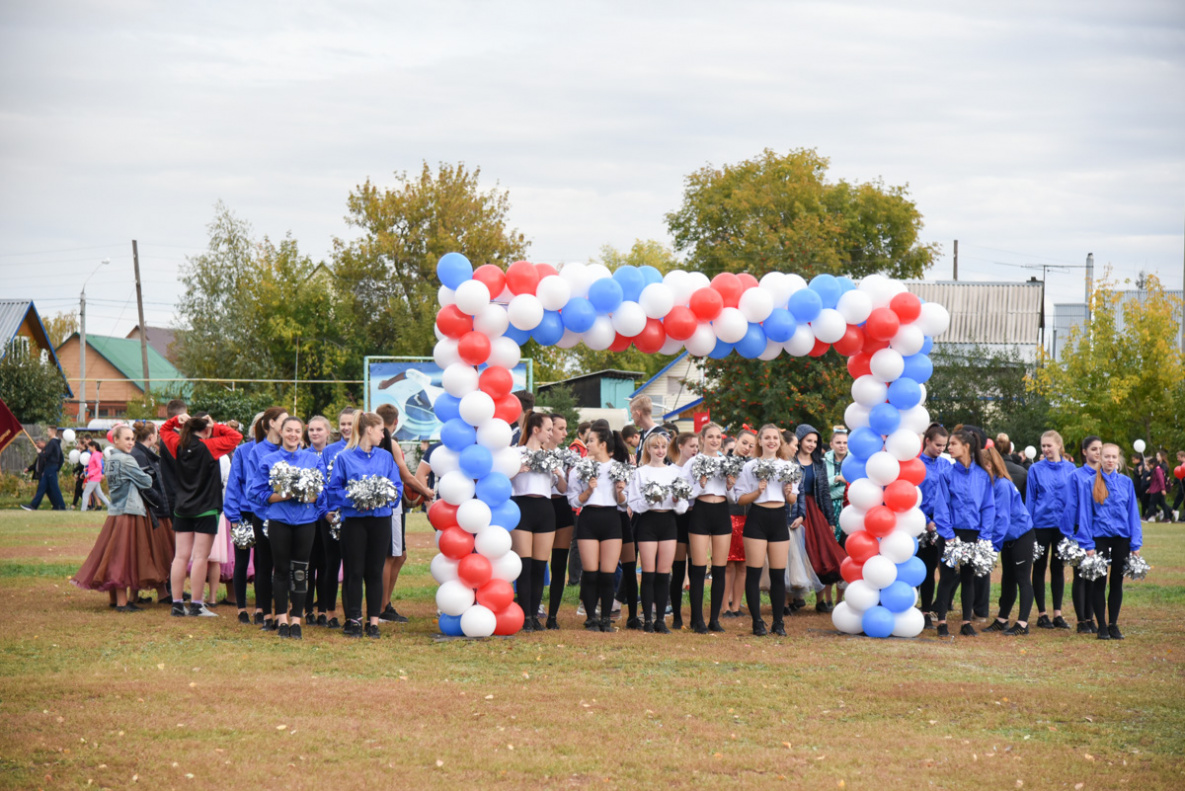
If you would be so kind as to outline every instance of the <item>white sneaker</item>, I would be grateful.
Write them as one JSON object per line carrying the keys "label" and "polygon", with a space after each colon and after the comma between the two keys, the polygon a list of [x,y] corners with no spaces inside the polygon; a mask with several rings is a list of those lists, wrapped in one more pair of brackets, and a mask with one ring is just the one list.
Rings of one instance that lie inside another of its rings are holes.
{"label": "white sneaker", "polygon": [[577,616],[583,616],[587,614],[582,603],[578,605],[576,612]]}
{"label": "white sneaker", "polygon": [[197,617],[219,617],[217,614],[209,610],[203,602],[201,605],[196,605],[191,602],[187,606],[187,615]]}

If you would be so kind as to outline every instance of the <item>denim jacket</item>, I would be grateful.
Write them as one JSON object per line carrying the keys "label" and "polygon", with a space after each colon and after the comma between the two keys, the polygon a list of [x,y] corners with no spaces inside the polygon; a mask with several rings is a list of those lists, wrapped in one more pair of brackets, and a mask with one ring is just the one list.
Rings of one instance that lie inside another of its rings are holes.
{"label": "denim jacket", "polygon": [[151,476],[141,468],[134,457],[116,449],[108,460],[106,475],[109,488],[110,503],[108,514],[113,516],[124,515],[146,516],[145,506],[139,493],[139,489],[151,489],[153,482]]}

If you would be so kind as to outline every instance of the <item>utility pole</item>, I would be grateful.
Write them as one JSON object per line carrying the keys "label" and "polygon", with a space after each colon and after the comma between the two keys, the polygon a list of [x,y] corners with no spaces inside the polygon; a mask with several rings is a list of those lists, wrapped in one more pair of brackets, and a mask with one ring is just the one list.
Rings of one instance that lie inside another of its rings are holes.
{"label": "utility pole", "polygon": [[150,389],[149,370],[146,331],[143,306],[137,240],[132,240],[133,257],[136,294],[138,313],[144,384],[144,391],[146,398]]}
{"label": "utility pole", "polygon": [[1086,309],[1085,314],[1087,327],[1089,327],[1091,316],[1091,303],[1093,288],[1093,280],[1094,260],[1093,253],[1088,253],[1086,261],[1085,282],[1085,303]]}
{"label": "utility pole", "polygon": [[103,259],[83,284],[80,296],[80,395],[79,421],[84,428],[87,424],[86,371],[86,298],[85,289],[89,279],[97,273],[100,268],[110,263],[110,259]]}
{"label": "utility pole", "polygon": [[956,238],[953,245],[953,280],[958,281],[958,241]]}

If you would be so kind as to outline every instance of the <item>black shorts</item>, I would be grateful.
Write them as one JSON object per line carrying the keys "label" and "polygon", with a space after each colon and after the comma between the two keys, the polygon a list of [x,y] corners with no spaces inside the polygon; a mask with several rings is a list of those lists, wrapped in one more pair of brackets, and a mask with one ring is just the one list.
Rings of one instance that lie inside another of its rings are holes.
{"label": "black shorts", "polygon": [[689,526],[692,517],[691,510],[680,514],[676,514],[676,542],[682,544],[688,544],[689,540],[688,536],[689,530]]}
{"label": "black shorts", "polygon": [[520,507],[521,517],[517,529],[525,532],[536,533],[547,533],[556,531],[555,511],[551,503],[550,497],[517,496],[512,498],[513,502]]}
{"label": "black shorts", "polygon": [[551,499],[555,516],[555,528],[558,530],[563,528],[572,527],[574,524],[574,515],[572,507],[565,496],[555,496],[553,495]]}
{"label": "black shorts", "polygon": [[577,532],[577,540],[593,540],[598,541],[619,540],[621,536],[621,520],[618,509],[614,506],[584,506],[581,511]]}
{"label": "black shorts", "polygon": [[730,535],[732,531],[729,504],[725,501],[716,503],[697,501],[691,512],[691,517],[688,530],[690,534],[703,535]]}
{"label": "black shorts", "polygon": [[173,532],[178,533],[190,532],[211,535],[216,535],[218,526],[218,514],[196,517],[175,516],[173,522]]}
{"label": "black shorts", "polygon": [[674,512],[669,511],[663,512],[647,511],[638,515],[636,527],[636,542],[649,542],[674,541],[677,539],[678,529]]}
{"label": "black shorts", "polygon": [[634,534],[633,523],[628,512],[619,509],[620,529],[623,544],[636,544]]}
{"label": "black shorts", "polygon": [[750,508],[747,516],[742,534],[744,538],[760,539],[770,542],[776,542],[789,541],[790,536],[785,504],[778,508],[767,508],[758,505]]}

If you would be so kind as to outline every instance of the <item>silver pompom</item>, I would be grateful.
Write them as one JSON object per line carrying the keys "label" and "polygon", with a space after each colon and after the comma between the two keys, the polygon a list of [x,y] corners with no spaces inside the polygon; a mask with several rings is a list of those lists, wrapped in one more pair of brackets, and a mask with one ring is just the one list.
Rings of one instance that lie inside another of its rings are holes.
{"label": "silver pompom", "polygon": [[720,475],[721,467],[720,459],[700,454],[696,456],[691,465],[691,474],[693,478],[698,481],[704,478],[710,479]]}
{"label": "silver pompom", "polygon": [[919,549],[920,548],[936,545],[939,535],[937,531],[926,531],[919,535],[918,538]]}
{"label": "silver pompom", "polygon": [[1058,544],[1056,550],[1057,555],[1066,565],[1077,568],[1086,556],[1086,551],[1081,548],[1077,542],[1069,538],[1063,538]]}
{"label": "silver pompom", "polygon": [[994,567],[998,558],[998,554],[989,540],[981,539],[975,542],[970,562],[977,577],[981,577],[989,575]]}
{"label": "silver pompom", "polygon": [[231,528],[231,535],[232,541],[235,547],[241,549],[247,549],[255,545],[255,537],[253,525],[249,522],[244,521],[234,524]]}
{"label": "silver pompom", "polygon": [[340,540],[340,533],[342,524],[342,520],[339,514],[333,514],[328,517],[328,521],[330,526],[329,533],[332,540]]}
{"label": "silver pompom", "polygon": [[346,489],[347,496],[358,511],[371,511],[391,504],[398,498],[398,491],[390,480],[382,476],[372,475],[348,481]]}
{"label": "silver pompom", "polygon": [[1111,562],[1109,558],[1097,552],[1093,555],[1089,555],[1082,559],[1077,567],[1079,574],[1084,580],[1093,581],[1106,577],[1108,569]]}
{"label": "silver pompom", "polygon": [[741,472],[748,460],[747,458],[740,456],[733,455],[724,457],[720,460],[721,476],[727,478],[736,478]]}
{"label": "silver pompom", "polygon": [[586,483],[599,475],[600,464],[591,458],[586,458],[577,462],[572,468],[579,480]]}
{"label": "silver pompom", "polygon": [[797,485],[801,481],[803,474],[802,468],[798,464],[790,463],[785,463],[780,465],[778,480],[785,484]]}
{"label": "silver pompom", "polygon": [[669,484],[668,490],[673,500],[689,500],[691,495],[691,485],[685,478],[677,477]]}
{"label": "silver pompom", "polygon": [[974,543],[966,542],[957,537],[945,543],[942,559],[942,562],[949,567],[956,570],[960,569],[964,564],[970,562],[974,548]]}
{"label": "silver pompom", "polygon": [[1042,559],[1045,553],[1046,549],[1039,543],[1035,543],[1034,547],[1033,556],[1033,562],[1035,563]]}
{"label": "silver pompom", "polygon": [[666,497],[668,493],[667,486],[657,481],[650,481],[643,486],[642,494],[646,501],[652,504],[657,504],[662,502]]}
{"label": "silver pompom", "polygon": [[270,540],[269,531],[269,520],[264,519],[262,523],[261,528],[261,532],[264,538]]}
{"label": "silver pompom", "polygon": [[626,463],[615,461],[610,463],[610,466],[608,475],[610,480],[616,483],[620,482],[628,484],[632,478],[634,473],[634,467]]}
{"label": "silver pompom", "polygon": [[325,484],[325,480],[320,470],[313,468],[298,468],[292,484],[292,489],[298,501],[307,504],[315,503],[323,490]]}
{"label": "silver pompom", "polygon": [[289,499],[294,496],[293,485],[298,470],[285,462],[279,461],[272,466],[269,475],[269,484],[273,492],[280,495],[284,499]]}
{"label": "silver pompom", "polygon": [[768,481],[776,478],[779,474],[779,463],[773,460],[762,459],[758,459],[753,466],[752,471],[754,477],[761,481]]}
{"label": "silver pompom", "polygon": [[1134,580],[1144,580],[1151,568],[1147,561],[1142,556],[1135,554],[1129,554],[1128,558],[1125,564],[1124,575]]}

